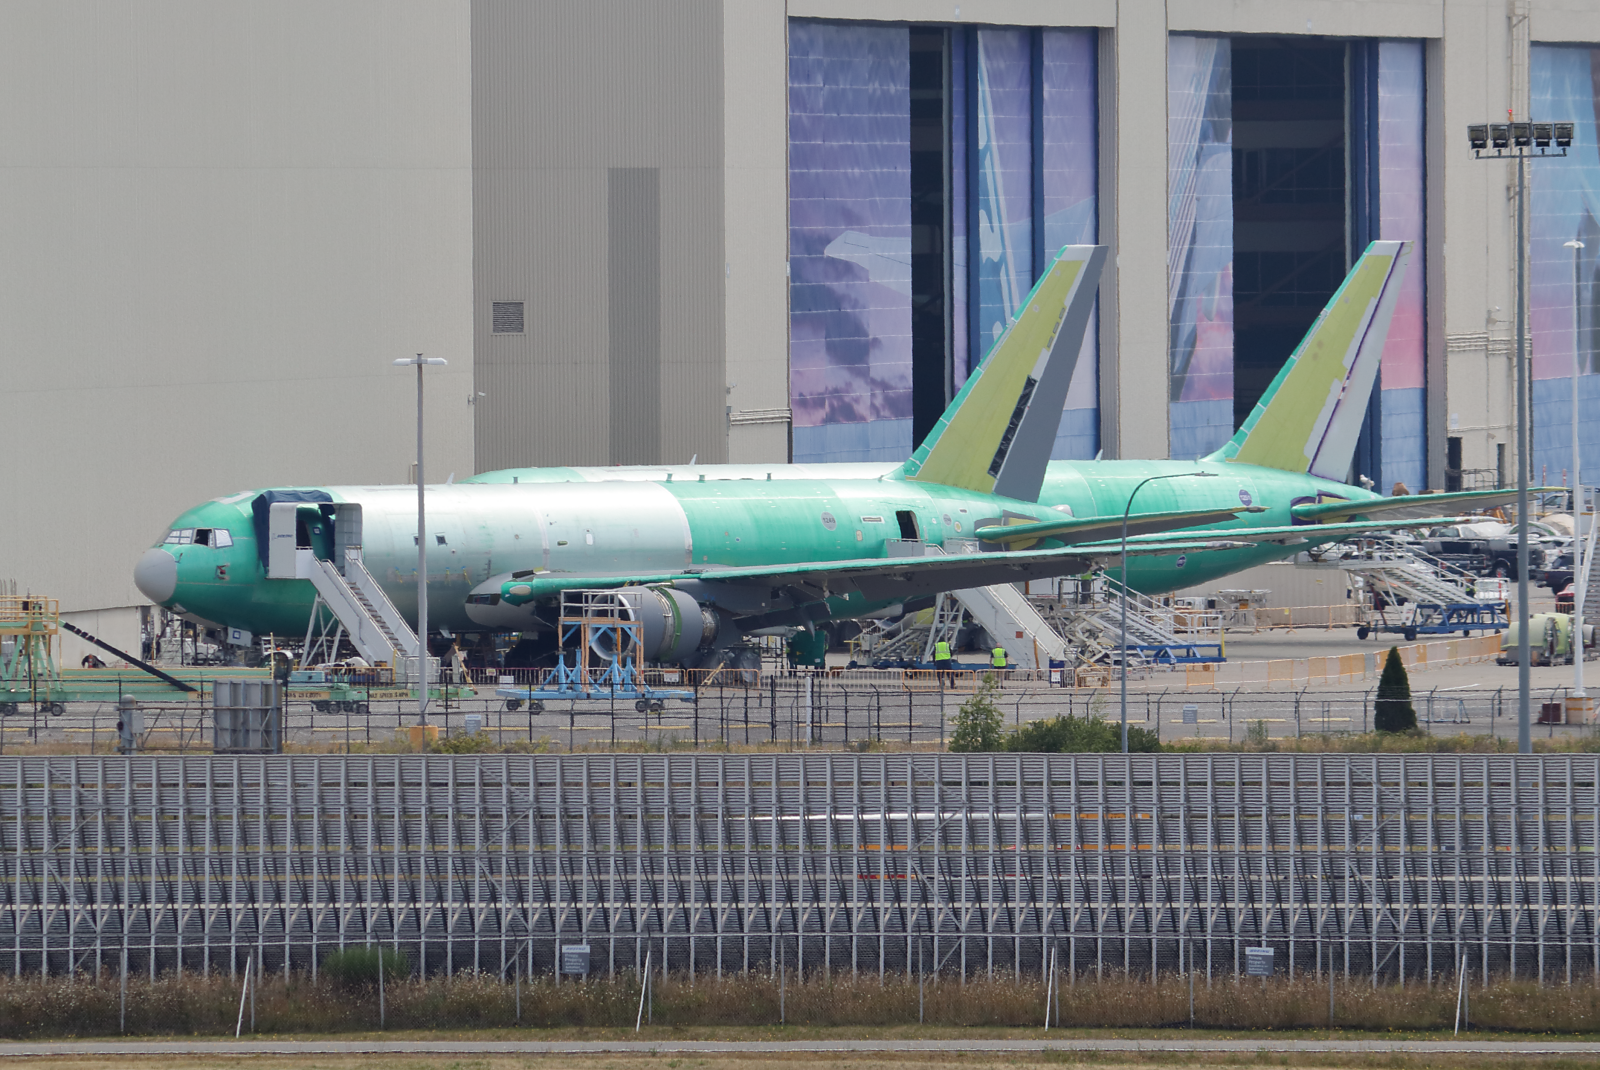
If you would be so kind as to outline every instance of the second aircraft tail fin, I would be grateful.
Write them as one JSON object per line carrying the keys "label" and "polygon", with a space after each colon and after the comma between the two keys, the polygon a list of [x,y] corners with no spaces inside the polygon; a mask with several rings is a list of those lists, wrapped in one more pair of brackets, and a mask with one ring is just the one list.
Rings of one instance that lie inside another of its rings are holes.
{"label": "second aircraft tail fin", "polygon": [[1033,501],[1038,498],[1095,297],[1106,254],[1105,246],[1064,246],[1023,303],[1021,311],[972,374],[916,452],[901,469],[901,477]]}
{"label": "second aircraft tail fin", "polygon": [[1376,377],[1392,317],[1414,244],[1409,241],[1374,241],[1368,247],[1233,438],[1208,460],[1247,463],[1345,481]]}

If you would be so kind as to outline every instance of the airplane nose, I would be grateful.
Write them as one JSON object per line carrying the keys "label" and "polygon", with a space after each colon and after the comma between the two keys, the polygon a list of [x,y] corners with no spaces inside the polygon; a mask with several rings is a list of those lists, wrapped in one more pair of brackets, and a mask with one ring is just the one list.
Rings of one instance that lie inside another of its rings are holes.
{"label": "airplane nose", "polygon": [[142,555],[135,568],[134,581],[139,590],[154,603],[164,603],[174,595],[177,581],[177,561],[163,549],[151,548]]}

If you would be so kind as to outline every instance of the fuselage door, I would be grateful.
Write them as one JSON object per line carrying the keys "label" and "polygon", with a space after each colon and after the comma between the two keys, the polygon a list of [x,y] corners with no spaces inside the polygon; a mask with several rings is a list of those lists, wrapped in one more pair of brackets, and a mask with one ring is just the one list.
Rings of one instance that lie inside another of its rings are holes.
{"label": "fuselage door", "polygon": [[296,579],[297,514],[300,507],[298,502],[272,502],[269,507],[267,570],[268,578],[281,579]]}

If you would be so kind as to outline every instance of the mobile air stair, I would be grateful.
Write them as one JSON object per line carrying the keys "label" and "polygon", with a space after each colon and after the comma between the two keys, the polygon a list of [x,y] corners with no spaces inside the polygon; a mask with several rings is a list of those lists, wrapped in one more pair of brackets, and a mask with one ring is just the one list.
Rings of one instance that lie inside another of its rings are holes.
{"label": "mobile air stair", "polygon": [[[340,641],[346,637],[362,658],[374,665],[385,664],[391,667],[395,684],[405,686],[418,682],[425,675],[420,666],[421,645],[416,634],[363,563],[361,543],[362,523],[361,506],[356,503],[309,502],[298,499],[268,503],[266,570],[268,579],[309,579],[316,592],[301,660],[303,666],[336,659]],[[331,538],[320,552],[309,545],[311,530],[331,526]],[[428,658],[426,676],[428,683],[437,682],[437,659]]]}
{"label": "mobile air stair", "polygon": [[[305,649],[308,663],[317,647],[317,631],[321,608],[325,607],[336,619],[341,630],[362,657],[372,664],[385,663],[395,668],[395,682],[409,681],[415,676],[420,645],[414,632],[364,565],[359,547],[347,547],[341,567],[332,560],[311,558],[309,577],[317,592]],[[335,631],[329,655],[337,649],[338,635]]]}
{"label": "mobile air stair", "polygon": [[1056,593],[1036,599],[1049,623],[1073,649],[1080,663],[1116,664],[1121,659],[1123,602],[1127,601],[1126,646],[1130,667],[1223,662],[1220,615],[1172,607],[1124,587],[1114,579],[1102,575],[1087,579],[1066,577],[1058,582]]}
{"label": "mobile air stair", "polygon": [[1337,566],[1361,577],[1368,589],[1382,592],[1390,603],[1410,602],[1445,606],[1479,604],[1500,601],[1498,597],[1475,595],[1473,576],[1423,552],[1395,544],[1387,544],[1361,554],[1338,559]]}

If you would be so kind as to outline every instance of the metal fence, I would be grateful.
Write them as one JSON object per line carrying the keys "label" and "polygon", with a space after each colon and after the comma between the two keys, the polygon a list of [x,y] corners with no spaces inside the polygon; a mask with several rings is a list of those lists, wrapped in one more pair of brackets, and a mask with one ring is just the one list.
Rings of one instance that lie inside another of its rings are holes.
{"label": "metal fence", "polygon": [[841,971],[1037,972],[1052,949],[1071,972],[1188,968],[1237,975],[1247,946],[1273,946],[1279,972],[1406,978],[1451,972],[1464,955],[1473,972],[1560,978],[1599,972],[1600,756],[1004,755],[683,755],[0,758],[0,966],[22,975],[108,967],[126,952],[133,970],[238,970],[250,955],[270,969],[311,968],[336,947],[379,942],[403,947],[419,970],[552,971],[562,944],[589,944],[595,970],[636,969],[648,952],[672,970],[735,971],[773,967]]}
{"label": "metal fence", "polygon": [[[768,677],[755,687],[702,686],[693,704],[670,699],[661,710],[637,710],[633,699],[547,702],[539,713],[492,697],[433,702],[428,717],[448,735],[466,730],[468,720],[499,742],[522,740],[563,748],[644,744],[675,747],[728,745],[941,747],[949,738],[960,706],[971,697],[972,685],[940,688],[930,674],[880,673],[857,678],[828,675]],[[1195,737],[1239,741],[1252,731],[1272,737],[1370,731],[1376,689],[1265,691],[1241,686],[1208,690],[1146,688],[1129,692],[1129,719],[1170,741]],[[284,708],[284,738],[296,747],[348,751],[391,742],[416,719],[412,701],[313,702],[291,699]],[[1439,732],[1515,736],[1516,690],[1443,687],[1413,691],[1419,726]],[[0,720],[0,745],[69,743],[105,750],[116,738],[117,707],[110,703],[72,703],[59,716],[31,710]],[[1008,726],[1067,714],[1116,719],[1121,712],[1115,689],[1070,689],[1015,678],[991,696]],[[212,695],[208,691],[200,702],[144,704],[145,748],[205,752],[211,748]],[[1567,688],[1538,688],[1533,693],[1534,706],[1563,702]],[[1585,732],[1581,725],[1542,725],[1545,734]]]}

